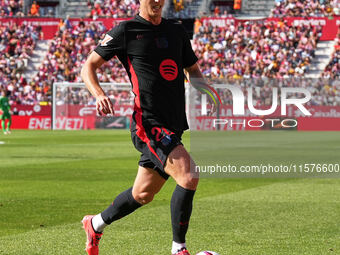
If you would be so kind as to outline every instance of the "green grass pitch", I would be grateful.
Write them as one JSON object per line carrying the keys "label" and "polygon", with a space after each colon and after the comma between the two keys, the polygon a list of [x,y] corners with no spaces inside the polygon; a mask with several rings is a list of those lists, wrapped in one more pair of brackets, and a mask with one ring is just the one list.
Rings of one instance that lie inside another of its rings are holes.
{"label": "green grass pitch", "polygon": [[[106,208],[118,193],[131,186],[135,176],[139,154],[132,145],[128,131],[113,131],[107,130],[85,131],[22,131],[14,130],[12,134],[7,136],[0,134],[0,254],[26,255],[41,254],[84,255],[85,234],[82,229],[80,222],[84,214],[95,214]],[[196,194],[187,243],[190,251],[194,254],[202,250],[212,250],[224,255],[307,255],[340,254],[340,179],[322,179],[318,178],[300,179],[265,179],[206,178],[201,180]],[[279,158],[287,160],[299,158],[306,162],[340,162],[340,135],[336,132],[229,132],[230,159],[236,162],[268,162],[268,158],[273,158],[273,163],[278,162]],[[173,180],[169,180],[153,202],[106,229],[100,247],[101,255],[133,255],[152,254],[169,255],[171,242],[170,208],[169,203],[175,184]],[[184,142],[189,148],[189,135],[184,135]]]}

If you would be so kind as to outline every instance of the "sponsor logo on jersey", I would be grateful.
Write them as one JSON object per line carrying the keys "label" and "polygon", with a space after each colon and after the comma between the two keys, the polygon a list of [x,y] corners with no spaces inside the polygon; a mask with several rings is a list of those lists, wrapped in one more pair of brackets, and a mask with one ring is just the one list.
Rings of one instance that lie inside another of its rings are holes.
{"label": "sponsor logo on jersey", "polygon": [[171,59],[166,59],[162,61],[159,67],[159,70],[161,75],[164,79],[168,81],[172,81],[176,79],[178,74],[178,69],[177,65],[175,61]]}
{"label": "sponsor logo on jersey", "polygon": [[108,42],[112,40],[114,38],[107,34],[106,34],[104,38],[101,42],[100,45],[103,46],[108,46]]}

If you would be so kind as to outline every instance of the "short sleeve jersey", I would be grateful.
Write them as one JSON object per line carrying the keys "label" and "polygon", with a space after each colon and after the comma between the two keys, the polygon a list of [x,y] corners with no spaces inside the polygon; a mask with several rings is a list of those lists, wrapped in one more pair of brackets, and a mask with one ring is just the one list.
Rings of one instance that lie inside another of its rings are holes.
{"label": "short sleeve jersey", "polygon": [[122,22],[107,33],[95,50],[101,57],[107,61],[116,55],[125,68],[131,81],[133,91],[135,95],[135,102],[133,118],[137,125],[141,125],[146,127],[157,126],[163,126],[175,132],[183,132],[188,126],[185,111],[185,99],[184,76],[183,68],[191,66],[197,62],[197,58],[192,49],[188,35],[182,26],[162,18],[160,25],[154,25],[150,22],[137,15],[134,19]]}

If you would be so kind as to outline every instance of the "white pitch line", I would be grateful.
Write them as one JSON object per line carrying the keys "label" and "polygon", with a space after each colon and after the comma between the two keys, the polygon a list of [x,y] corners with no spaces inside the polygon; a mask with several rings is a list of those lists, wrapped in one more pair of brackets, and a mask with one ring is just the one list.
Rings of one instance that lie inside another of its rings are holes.
{"label": "white pitch line", "polygon": [[6,144],[5,143],[4,141],[0,141],[0,145],[2,144]]}

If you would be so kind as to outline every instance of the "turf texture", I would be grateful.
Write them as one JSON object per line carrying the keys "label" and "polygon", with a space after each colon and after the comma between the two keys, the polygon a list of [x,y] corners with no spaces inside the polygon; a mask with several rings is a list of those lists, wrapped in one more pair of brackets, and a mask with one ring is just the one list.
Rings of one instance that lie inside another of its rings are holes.
{"label": "turf texture", "polygon": [[[26,131],[14,130],[12,134],[0,137],[0,254],[26,255],[41,254],[84,254],[85,234],[82,229],[80,221],[84,215],[97,213],[106,208],[119,193],[132,185],[136,172],[139,154],[132,145],[128,131],[105,130],[83,131]],[[297,178],[293,179],[273,178],[202,178],[195,198],[193,214],[187,239],[188,247],[192,254],[204,250],[213,250],[222,255],[305,255],[340,254],[340,178]],[[340,163],[340,135],[336,132],[329,132],[262,131],[258,132],[228,132],[228,161],[236,164],[258,162],[288,162],[293,160],[298,163],[311,162],[319,162]],[[175,185],[174,180],[169,180],[154,201],[106,229],[100,247],[101,254],[109,255],[170,254],[171,237],[170,208],[169,202]],[[184,143],[189,147],[189,135],[184,135]]]}

